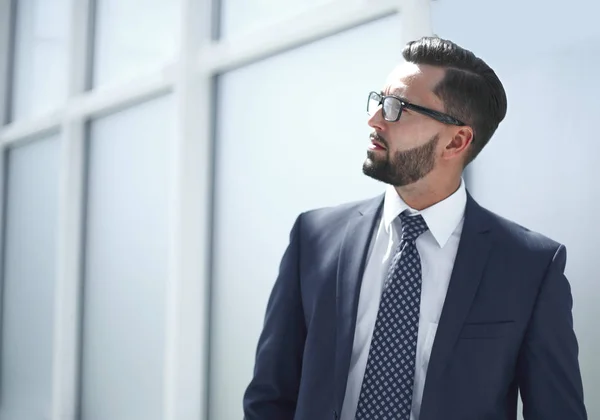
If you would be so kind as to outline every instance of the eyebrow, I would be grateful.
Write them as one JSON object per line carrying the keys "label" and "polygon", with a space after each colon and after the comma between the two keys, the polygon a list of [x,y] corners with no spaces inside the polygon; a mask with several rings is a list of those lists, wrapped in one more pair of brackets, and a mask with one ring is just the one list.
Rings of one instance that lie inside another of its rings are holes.
{"label": "eyebrow", "polygon": [[[398,98],[404,102],[411,103],[407,98],[401,95],[401,90],[397,89],[395,89],[390,93],[387,94]],[[386,94],[382,91],[380,91],[381,96],[386,96]]]}

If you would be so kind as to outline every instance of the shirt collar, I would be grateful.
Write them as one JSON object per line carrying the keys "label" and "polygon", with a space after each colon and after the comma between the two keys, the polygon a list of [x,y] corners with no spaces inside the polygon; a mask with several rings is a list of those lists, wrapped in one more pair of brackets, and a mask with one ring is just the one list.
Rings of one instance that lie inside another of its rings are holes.
{"label": "shirt collar", "polygon": [[421,211],[410,208],[401,198],[393,186],[388,186],[385,193],[383,215],[386,231],[389,235],[393,223],[401,213],[408,209],[410,213],[422,215],[429,229],[440,247],[443,248],[454,231],[463,218],[467,201],[466,190],[462,177],[459,188],[451,195],[445,199]]}

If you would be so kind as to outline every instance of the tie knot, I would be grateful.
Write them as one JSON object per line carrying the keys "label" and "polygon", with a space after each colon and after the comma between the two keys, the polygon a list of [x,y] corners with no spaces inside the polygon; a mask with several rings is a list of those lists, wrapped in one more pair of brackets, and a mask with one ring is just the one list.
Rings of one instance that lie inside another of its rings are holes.
{"label": "tie knot", "polygon": [[400,216],[402,227],[402,241],[414,241],[422,234],[428,230],[428,227],[425,221],[421,215],[415,215],[413,216],[403,211]]}

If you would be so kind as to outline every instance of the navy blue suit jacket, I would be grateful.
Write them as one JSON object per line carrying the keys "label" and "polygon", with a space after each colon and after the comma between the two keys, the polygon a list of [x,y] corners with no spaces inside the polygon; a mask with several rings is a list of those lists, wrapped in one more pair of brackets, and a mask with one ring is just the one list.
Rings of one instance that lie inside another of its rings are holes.
{"label": "navy blue suit jacket", "polygon": [[[566,262],[566,247],[502,218],[481,207],[468,194],[463,231],[432,351],[423,396],[420,420],[513,420],[517,418],[517,397],[520,389],[525,420],[587,420],[578,357],[578,344],[573,329],[571,288],[563,273]],[[264,327],[259,339],[253,377],[244,395],[245,420],[333,420],[339,417],[345,392],[352,349],[360,287],[370,241],[382,210],[383,196],[375,199],[304,213],[296,220],[267,307]]]}

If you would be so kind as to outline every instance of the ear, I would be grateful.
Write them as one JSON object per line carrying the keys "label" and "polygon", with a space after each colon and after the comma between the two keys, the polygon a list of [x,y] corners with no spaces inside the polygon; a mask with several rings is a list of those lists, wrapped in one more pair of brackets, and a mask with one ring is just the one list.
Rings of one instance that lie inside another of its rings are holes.
{"label": "ear", "polygon": [[467,151],[473,140],[473,129],[468,126],[463,126],[459,127],[456,127],[450,132],[451,138],[444,148],[442,156],[446,159],[453,159],[463,157]]}

